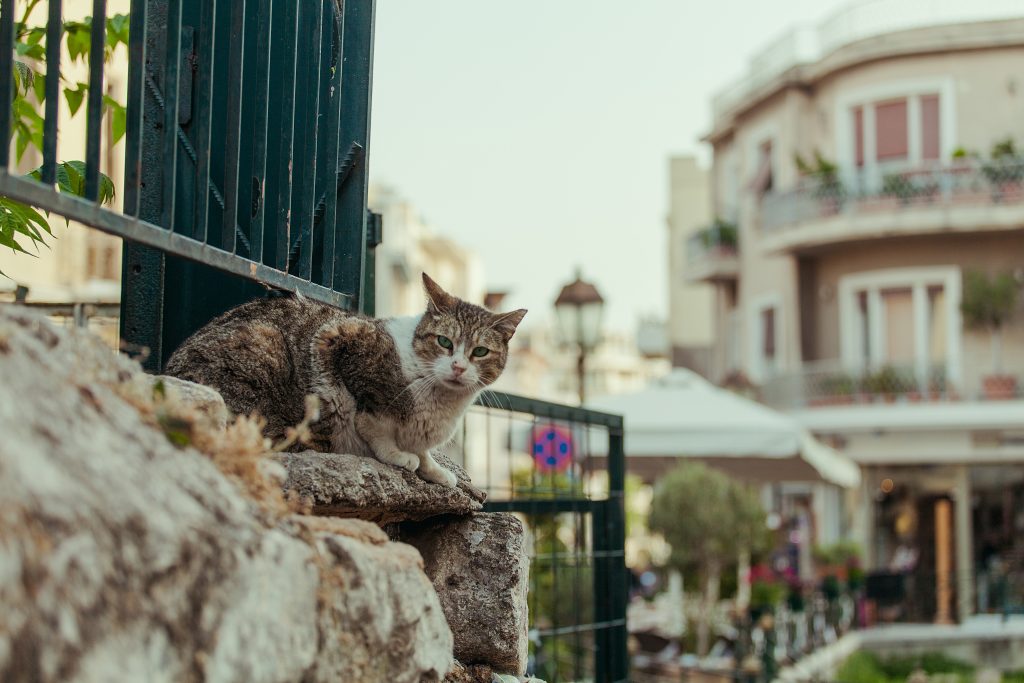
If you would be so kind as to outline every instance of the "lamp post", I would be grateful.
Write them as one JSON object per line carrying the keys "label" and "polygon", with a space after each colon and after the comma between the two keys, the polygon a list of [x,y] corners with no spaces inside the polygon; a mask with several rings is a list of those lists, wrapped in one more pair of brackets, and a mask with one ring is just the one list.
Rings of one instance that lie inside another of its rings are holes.
{"label": "lamp post", "polygon": [[575,344],[578,350],[577,369],[579,404],[585,404],[585,365],[587,353],[593,351],[600,339],[600,329],[604,306],[604,301],[594,285],[582,280],[580,270],[577,268],[575,280],[563,287],[555,302],[555,308],[562,340],[567,344]]}

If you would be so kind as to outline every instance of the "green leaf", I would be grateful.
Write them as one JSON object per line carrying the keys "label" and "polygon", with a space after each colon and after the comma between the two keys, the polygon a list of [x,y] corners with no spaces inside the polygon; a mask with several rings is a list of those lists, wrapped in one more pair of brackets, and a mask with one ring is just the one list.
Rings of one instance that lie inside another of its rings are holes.
{"label": "green leaf", "polygon": [[35,75],[33,71],[23,62],[14,59],[14,77],[16,93],[20,95],[28,95],[31,90]]}
{"label": "green leaf", "polygon": [[81,106],[88,89],[87,83],[77,83],[75,89],[68,88],[64,88],[64,93],[72,116],[76,115]]}
{"label": "green leaf", "polygon": [[103,101],[106,108],[111,112],[112,122],[112,137],[111,144],[116,144],[124,136],[126,128],[126,108],[117,101],[109,96],[104,95]]}
{"label": "green leaf", "polygon": [[128,45],[129,33],[129,16],[125,14],[118,14],[107,18],[107,28],[106,39],[107,47],[111,50],[115,48],[121,43]]}
{"label": "green leaf", "polygon": [[16,53],[20,56],[28,57],[35,60],[43,61],[45,58],[45,50],[42,45],[36,44],[28,44],[16,41],[15,46]]}
{"label": "green leaf", "polygon": [[46,80],[45,75],[37,72],[34,76],[32,86],[37,100],[41,103],[45,101],[46,94],[45,89]]}
{"label": "green leaf", "polygon": [[91,19],[84,22],[65,22],[64,27],[67,38],[67,47],[71,60],[86,59],[88,55],[91,43],[90,29],[91,27]]}
{"label": "green leaf", "polygon": [[52,235],[51,229],[47,220],[32,207],[27,205],[4,197],[2,200],[8,204],[8,208],[24,217],[29,223],[33,223],[37,225],[46,232]]}

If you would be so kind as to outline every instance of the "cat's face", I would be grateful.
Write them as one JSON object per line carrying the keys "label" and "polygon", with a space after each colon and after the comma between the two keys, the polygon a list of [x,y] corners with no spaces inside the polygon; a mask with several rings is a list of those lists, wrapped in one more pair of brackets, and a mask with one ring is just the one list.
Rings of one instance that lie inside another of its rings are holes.
{"label": "cat's face", "polygon": [[441,386],[453,391],[472,392],[491,384],[499,377],[507,361],[509,341],[527,311],[523,309],[501,314],[496,314],[452,296],[445,292],[424,273],[423,280],[428,299],[427,311],[417,326],[413,340],[413,349],[421,364]]}

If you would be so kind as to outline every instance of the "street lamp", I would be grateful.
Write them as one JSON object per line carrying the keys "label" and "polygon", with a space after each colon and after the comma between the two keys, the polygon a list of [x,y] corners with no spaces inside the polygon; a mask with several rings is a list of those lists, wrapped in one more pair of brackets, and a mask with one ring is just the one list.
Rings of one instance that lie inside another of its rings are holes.
{"label": "street lamp", "polygon": [[585,389],[584,372],[586,355],[595,348],[600,339],[600,331],[604,305],[604,301],[594,285],[581,280],[581,272],[577,268],[575,280],[563,287],[555,302],[555,308],[562,340],[568,344],[576,344],[578,351],[577,372],[579,401],[581,405],[585,403]]}

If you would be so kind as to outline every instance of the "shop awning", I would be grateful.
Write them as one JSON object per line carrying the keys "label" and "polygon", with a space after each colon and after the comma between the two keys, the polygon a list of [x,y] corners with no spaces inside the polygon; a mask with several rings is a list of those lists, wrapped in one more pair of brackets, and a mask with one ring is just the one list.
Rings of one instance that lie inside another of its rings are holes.
{"label": "shop awning", "polygon": [[695,373],[684,369],[677,369],[641,392],[604,397],[587,403],[587,407],[625,415],[625,450],[628,462],[630,458],[688,458],[704,461],[739,475],[745,470],[762,480],[820,479],[843,487],[855,487],[860,481],[860,470],[853,461],[817,440],[794,419],[751,400],[715,386]]}

